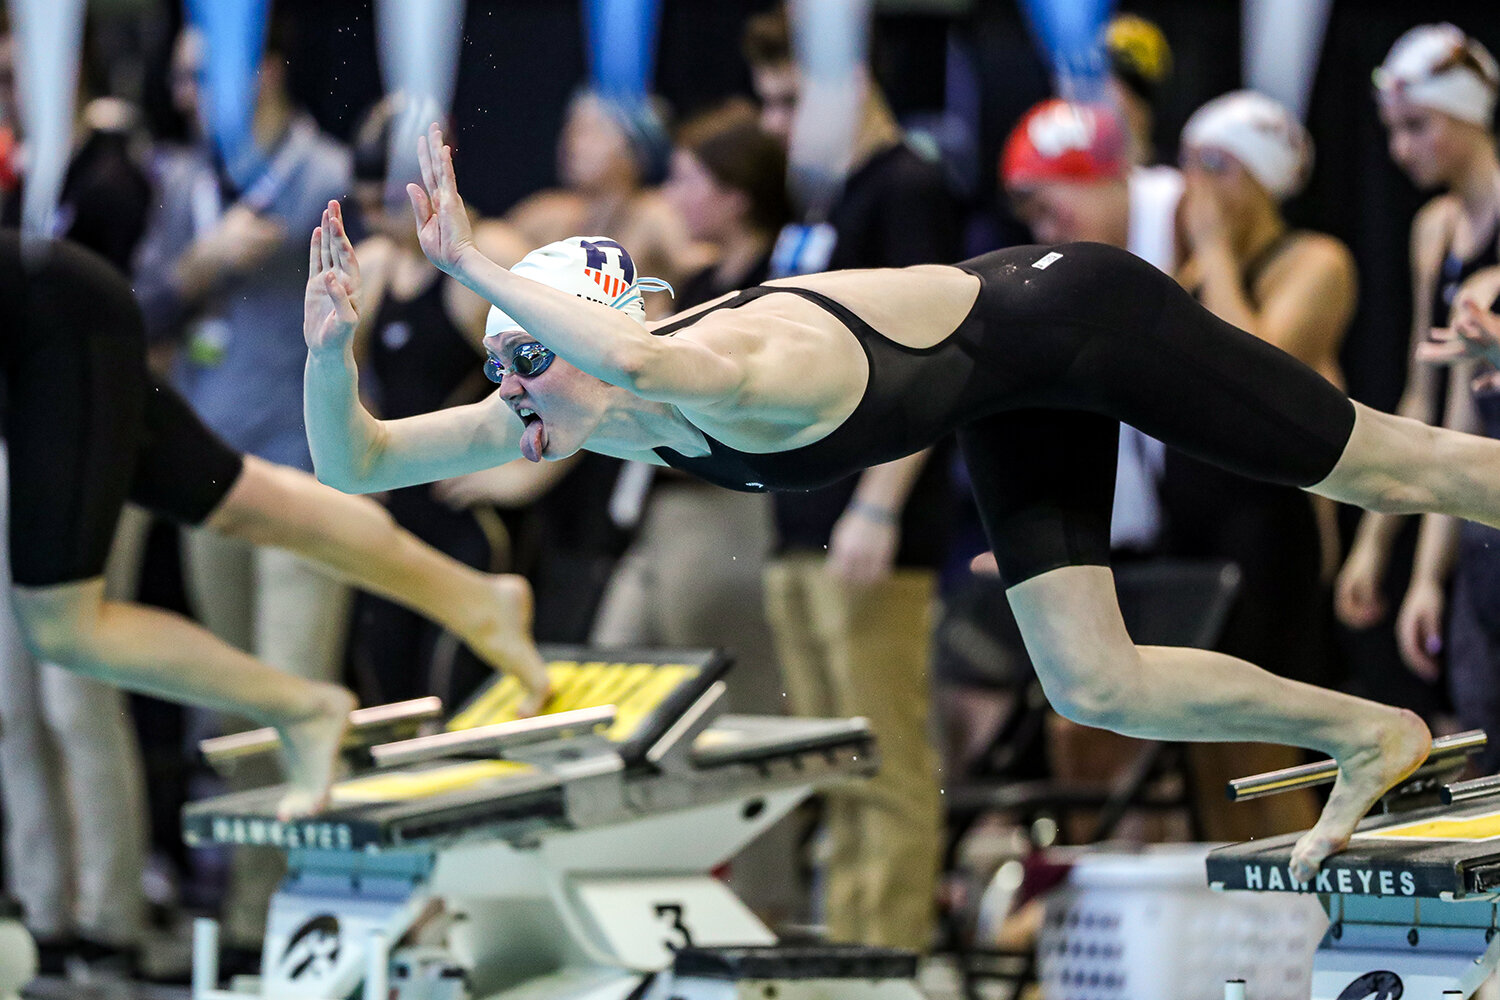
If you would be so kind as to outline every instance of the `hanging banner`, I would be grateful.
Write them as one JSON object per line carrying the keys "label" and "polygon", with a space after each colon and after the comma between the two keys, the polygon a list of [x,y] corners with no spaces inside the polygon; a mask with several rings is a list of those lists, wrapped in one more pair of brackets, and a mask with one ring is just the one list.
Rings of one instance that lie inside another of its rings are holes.
{"label": "hanging banner", "polygon": [[1103,49],[1103,35],[1114,9],[1114,0],[1022,0],[1021,5],[1026,14],[1035,39],[1049,62],[1058,96],[1070,101],[1091,103],[1102,99],[1108,66]]}
{"label": "hanging banner", "polygon": [[206,114],[203,121],[233,181],[246,188],[261,170],[261,157],[254,147],[251,130],[256,100],[258,72],[266,37],[269,0],[186,0],[188,20],[202,34],[205,48],[202,86],[206,92]]}
{"label": "hanging banner", "polygon": [[1275,98],[1291,110],[1301,120],[1305,121],[1331,8],[1331,0],[1245,0],[1242,9],[1243,63],[1242,70],[1245,86]]}
{"label": "hanging banner", "polygon": [[432,122],[446,119],[452,104],[460,55],[465,11],[465,0],[378,0],[376,8],[377,46],[382,80],[386,94],[399,94],[402,98],[390,127],[387,184],[404,201],[404,184],[418,176],[417,139]]}
{"label": "hanging banner", "polygon": [[661,0],[584,0],[584,18],[591,79],[594,89],[606,97],[629,105],[642,101],[652,89],[661,9]]}
{"label": "hanging banner", "polygon": [[838,195],[849,168],[870,78],[867,69],[871,0],[791,0],[788,6],[793,49],[798,68],[800,91],[789,144],[789,190],[807,220],[820,223]]}

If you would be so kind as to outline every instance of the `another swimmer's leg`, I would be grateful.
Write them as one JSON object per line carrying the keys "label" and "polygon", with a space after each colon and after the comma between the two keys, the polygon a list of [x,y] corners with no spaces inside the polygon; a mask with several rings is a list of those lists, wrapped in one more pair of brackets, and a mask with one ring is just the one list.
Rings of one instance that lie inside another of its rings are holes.
{"label": "another swimmer's leg", "polygon": [[224,500],[205,523],[212,529],[261,545],[283,548],[324,565],[349,582],[400,603],[453,631],[493,666],[515,675],[532,693],[525,711],[538,711],[547,696],[546,669],[532,638],[532,591],[522,576],[484,574],[430,547],[396,524],[384,507],[367,497],[349,495],[324,485],[307,473],[245,456],[243,472]]}
{"label": "another swimmer's leg", "polygon": [[342,687],[306,680],[281,672],[223,642],[204,629],[177,615],[137,604],[104,600],[104,579],[95,579],[44,587],[14,587],[13,601],[28,642],[38,657],[107,683],[171,700],[244,716],[281,732],[291,788],[278,810],[284,818],[319,811],[326,803],[348,714],[355,706],[354,696]]}
{"label": "another swimmer's leg", "polygon": [[1310,492],[1381,513],[1434,513],[1450,515],[1500,527],[1500,441],[1432,426],[1415,420],[1386,413],[1355,403],[1357,420],[1336,466],[1322,481],[1308,488]]}
{"label": "another swimmer's leg", "polygon": [[1423,762],[1431,744],[1427,728],[1414,713],[1283,678],[1229,655],[1187,648],[1136,646],[1125,631],[1109,569],[1098,566],[1072,566],[1046,572],[1010,588],[1007,594],[1041,682],[1054,708],[1072,720],[1141,738],[1209,742],[1268,742],[1310,748],[1338,760],[1340,773],[1319,822],[1298,843],[1292,856],[1292,873],[1300,882],[1310,879],[1327,856],[1345,846],[1356,825],[1383,793]]}

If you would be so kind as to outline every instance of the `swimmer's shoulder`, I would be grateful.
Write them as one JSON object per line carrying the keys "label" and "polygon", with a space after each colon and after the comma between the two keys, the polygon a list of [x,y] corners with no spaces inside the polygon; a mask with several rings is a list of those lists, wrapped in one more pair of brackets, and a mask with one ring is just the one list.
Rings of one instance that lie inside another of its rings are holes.
{"label": "swimmer's shoulder", "polygon": [[1462,206],[1456,195],[1445,193],[1432,198],[1419,209],[1412,222],[1411,247],[1414,261],[1440,262],[1453,238],[1462,213]]}
{"label": "swimmer's shoulder", "polygon": [[1277,270],[1292,272],[1322,272],[1336,277],[1353,279],[1357,272],[1355,260],[1351,250],[1343,241],[1329,234],[1308,230],[1299,230],[1279,262]]}

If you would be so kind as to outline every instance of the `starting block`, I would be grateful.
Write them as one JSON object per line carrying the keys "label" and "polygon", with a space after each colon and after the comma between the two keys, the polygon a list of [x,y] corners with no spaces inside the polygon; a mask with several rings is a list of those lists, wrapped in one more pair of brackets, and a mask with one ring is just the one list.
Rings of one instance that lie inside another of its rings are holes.
{"label": "starting block", "polygon": [[[196,803],[184,810],[184,837],[189,844],[257,844],[287,850],[289,873],[271,903],[256,995],[279,1000],[555,1000],[619,1000],[640,996],[683,952],[776,944],[775,937],[712,872],[819,786],[869,775],[878,766],[873,737],[864,719],[833,720],[721,715],[727,657],[711,651],[600,650],[556,646],[544,650],[554,693],[541,716],[518,719],[523,690],[513,678],[495,678],[437,731],[418,735],[412,723],[432,728],[438,713],[429,701],[367,710],[346,747],[356,771],[334,787],[330,809],[316,817],[283,823],[274,818],[281,788],[256,789]],[[194,1000],[245,996],[218,988],[216,925],[204,920],[195,931]],[[211,760],[243,756],[246,746],[206,745]]]}
{"label": "starting block", "polygon": [[[1222,847],[1208,854],[1207,878],[1214,889],[1317,894],[1331,921],[1313,959],[1311,1000],[1440,1000],[1471,996],[1500,963],[1500,777],[1453,784],[1467,757],[1485,745],[1485,733],[1474,731],[1435,741],[1427,763],[1382,800],[1383,812],[1363,821],[1347,849],[1329,857],[1311,883],[1294,882],[1288,867],[1298,833]],[[1231,782],[1230,798],[1248,798],[1333,781],[1337,768],[1330,760]]]}

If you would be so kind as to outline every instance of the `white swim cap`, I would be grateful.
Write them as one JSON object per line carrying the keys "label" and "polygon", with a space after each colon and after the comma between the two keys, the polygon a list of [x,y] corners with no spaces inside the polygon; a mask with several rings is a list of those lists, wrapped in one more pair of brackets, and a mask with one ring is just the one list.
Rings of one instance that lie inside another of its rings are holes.
{"label": "white swim cap", "polygon": [[[643,325],[646,319],[642,291],[663,290],[672,292],[671,286],[661,279],[639,276],[632,258],[621,244],[606,237],[572,237],[533,250],[509,270],[515,273],[540,282],[550,287],[620,310]],[[492,304],[486,320],[486,336],[510,329],[521,329],[521,325]]]}
{"label": "white swim cap", "polygon": [[1311,170],[1313,147],[1308,131],[1287,108],[1270,97],[1251,90],[1240,90],[1217,97],[1200,107],[1189,119],[1183,130],[1181,139],[1183,147],[1213,147],[1230,154],[1279,202],[1301,190]]}
{"label": "white swim cap", "polygon": [[1410,29],[1396,41],[1382,64],[1371,74],[1380,96],[1401,96],[1417,104],[1488,129],[1492,126],[1497,93],[1500,88],[1500,67],[1487,49],[1452,23],[1423,25]]}

